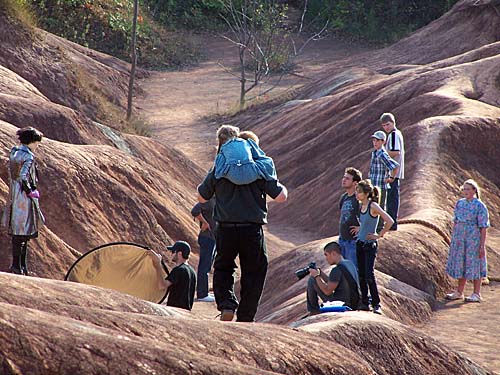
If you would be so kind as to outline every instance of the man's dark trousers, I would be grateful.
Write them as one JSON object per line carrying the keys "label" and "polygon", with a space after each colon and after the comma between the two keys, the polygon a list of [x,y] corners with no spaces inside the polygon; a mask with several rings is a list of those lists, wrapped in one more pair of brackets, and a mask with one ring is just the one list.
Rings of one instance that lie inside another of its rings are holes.
{"label": "man's dark trousers", "polygon": [[398,213],[400,202],[400,188],[399,179],[397,178],[390,184],[390,188],[387,192],[387,200],[386,204],[387,208],[387,213],[393,218],[394,222],[391,228],[393,230],[397,230],[397,221]]}
{"label": "man's dark trousers", "polygon": [[[387,202],[388,198],[388,194],[389,194],[387,189],[383,189],[379,188],[380,190],[380,195],[379,206],[384,210],[387,212],[386,209]],[[383,228],[384,226],[384,220],[380,217],[376,230],[378,234]]]}
{"label": "man's dark trousers", "polygon": [[[217,305],[219,310],[230,310],[237,311],[237,321],[244,322],[253,322],[256,313],[263,289],[267,272],[268,263],[267,254],[262,226],[258,224],[245,223],[241,224],[218,223],[216,233],[216,243],[217,253],[214,264],[213,287]],[[234,272],[237,267],[235,261],[239,254],[241,273],[240,281],[241,285],[239,305],[234,292]]]}

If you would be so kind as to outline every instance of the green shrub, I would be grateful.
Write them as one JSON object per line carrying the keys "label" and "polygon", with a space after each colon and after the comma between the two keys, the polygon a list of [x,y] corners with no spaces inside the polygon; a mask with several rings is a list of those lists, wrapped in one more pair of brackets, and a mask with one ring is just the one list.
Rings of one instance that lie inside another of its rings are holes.
{"label": "green shrub", "polygon": [[216,30],[221,28],[224,24],[219,15],[224,9],[222,0],[144,0],[145,5],[148,7],[153,17],[163,25],[170,27],[193,29],[198,30]]}
{"label": "green shrub", "polygon": [[[40,26],[48,31],[87,47],[110,54],[119,58],[129,61],[130,51],[130,42],[132,27],[133,0],[31,0],[32,8],[38,16]],[[153,68],[165,68],[192,63],[197,61],[199,57],[196,44],[190,39],[185,42],[181,38],[171,35],[153,21],[141,8],[139,12],[137,31],[138,64],[144,67]]]}
{"label": "green shrub", "polygon": [[320,25],[329,20],[331,29],[341,33],[357,38],[378,43],[384,43],[393,42],[436,19],[452,7],[458,0],[423,0],[419,1],[395,0],[380,1],[372,0],[340,0],[336,1],[322,0],[309,0],[308,18]]}

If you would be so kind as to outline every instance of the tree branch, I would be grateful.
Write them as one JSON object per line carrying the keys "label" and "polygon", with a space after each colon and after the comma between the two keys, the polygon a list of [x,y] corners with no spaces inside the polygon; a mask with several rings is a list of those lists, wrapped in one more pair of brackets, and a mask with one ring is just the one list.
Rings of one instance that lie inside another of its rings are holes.
{"label": "tree branch", "polygon": [[[328,19],[322,29],[318,32],[314,34],[304,42],[296,54],[295,53],[296,56],[301,54],[305,47],[313,40],[318,40],[322,38],[322,35],[323,33],[327,28],[329,22]],[[294,44],[294,50],[295,48],[295,42]]]}
{"label": "tree branch", "polygon": [[228,68],[226,66],[219,62],[217,62],[217,65],[221,67],[225,72],[233,76],[239,80],[242,78],[238,75],[234,73]]}

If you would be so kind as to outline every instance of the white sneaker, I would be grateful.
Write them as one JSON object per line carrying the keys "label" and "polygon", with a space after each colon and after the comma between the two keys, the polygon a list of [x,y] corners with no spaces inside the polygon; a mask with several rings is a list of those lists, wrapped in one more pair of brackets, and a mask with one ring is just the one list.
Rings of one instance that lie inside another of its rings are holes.
{"label": "white sneaker", "polygon": [[465,301],[468,302],[481,302],[481,297],[480,295],[476,293],[472,293],[471,296],[465,298]]}
{"label": "white sneaker", "polygon": [[215,297],[211,295],[207,295],[207,296],[203,298],[199,298],[195,301],[202,302],[215,302]]}
{"label": "white sneaker", "polygon": [[448,300],[457,300],[461,299],[462,300],[464,299],[464,295],[459,293],[458,291],[453,291],[455,292],[449,293],[444,297]]}

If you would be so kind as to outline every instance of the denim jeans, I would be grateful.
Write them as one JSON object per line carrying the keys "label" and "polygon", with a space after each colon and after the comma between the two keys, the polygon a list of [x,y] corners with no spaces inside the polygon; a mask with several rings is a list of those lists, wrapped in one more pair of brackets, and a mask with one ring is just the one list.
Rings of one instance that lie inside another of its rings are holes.
{"label": "denim jeans", "polygon": [[[255,316],[264,286],[268,265],[267,253],[263,231],[260,224],[246,224],[242,226],[229,226],[217,225],[216,236],[216,242],[217,252],[214,265],[213,287],[218,310],[221,311],[227,309],[237,311],[237,321],[244,322],[250,322],[254,321]],[[241,271],[240,282],[241,286],[239,304],[234,292],[234,272],[237,267],[234,260],[239,256]]]}
{"label": "denim jeans", "polygon": [[391,228],[393,230],[397,229],[397,221],[398,213],[400,202],[400,182],[398,178],[397,178],[390,184],[390,188],[387,192],[387,200],[386,204],[387,208],[387,213],[394,219],[394,223]]}
{"label": "denim jeans", "polygon": [[209,290],[208,275],[211,269],[213,263],[215,252],[215,240],[207,236],[200,235],[198,238],[198,243],[200,248],[200,252],[198,268],[197,275],[197,298],[201,299],[207,296]]}
{"label": "denim jeans", "polygon": [[361,303],[367,305],[369,301],[368,296],[368,289],[369,289],[372,301],[372,306],[376,306],[380,304],[380,300],[374,272],[374,268],[378,245],[377,242],[371,242],[357,241],[357,248],[358,270],[359,281],[361,292]]}
{"label": "denim jeans", "polygon": [[341,248],[342,253],[341,253],[344,258],[349,260],[354,263],[355,266],[358,267],[357,256],[356,244],[356,240],[345,240],[339,237],[339,241],[338,241]]}

